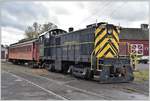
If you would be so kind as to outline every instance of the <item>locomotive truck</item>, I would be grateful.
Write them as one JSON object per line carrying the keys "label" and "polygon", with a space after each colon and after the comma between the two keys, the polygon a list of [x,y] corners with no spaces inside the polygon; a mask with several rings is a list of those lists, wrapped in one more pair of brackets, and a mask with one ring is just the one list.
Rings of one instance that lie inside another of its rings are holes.
{"label": "locomotive truck", "polygon": [[96,24],[87,26],[87,28],[75,31],[73,31],[73,28],[70,28],[68,33],[65,31],[61,29],[53,29],[48,31],[41,34],[37,40],[38,40],[39,56],[38,62],[36,62],[37,65],[41,67],[45,68],[50,71],[54,72],[55,71],[60,72],[69,73],[74,76],[86,79],[93,79],[98,76],[101,83],[123,82],[126,82],[133,81],[134,78],[132,68],[131,66],[129,54],[127,54],[124,56],[120,55],[120,51],[119,47],[120,47],[119,37],[120,29],[119,27],[112,24],[104,23],[100,23]]}

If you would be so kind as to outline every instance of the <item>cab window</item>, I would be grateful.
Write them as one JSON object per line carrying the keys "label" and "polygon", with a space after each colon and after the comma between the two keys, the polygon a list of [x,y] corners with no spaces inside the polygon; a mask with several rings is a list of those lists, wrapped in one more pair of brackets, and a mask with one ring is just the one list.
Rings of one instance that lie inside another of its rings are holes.
{"label": "cab window", "polygon": [[45,39],[46,37],[48,40],[49,36],[49,33],[46,33],[45,35]]}
{"label": "cab window", "polygon": [[39,43],[43,43],[44,41],[44,36],[43,35],[39,37]]}

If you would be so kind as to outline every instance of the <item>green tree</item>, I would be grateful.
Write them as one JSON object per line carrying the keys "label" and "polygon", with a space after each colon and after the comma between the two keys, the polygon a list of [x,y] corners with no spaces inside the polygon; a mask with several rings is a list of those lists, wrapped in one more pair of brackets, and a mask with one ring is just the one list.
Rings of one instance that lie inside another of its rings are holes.
{"label": "green tree", "polygon": [[51,29],[54,29],[58,27],[54,24],[50,22],[47,23],[42,25],[37,23],[38,22],[34,22],[32,26],[28,26],[26,30],[25,29],[25,34],[27,37],[27,39],[35,38],[39,37],[37,36],[40,35],[42,33]]}
{"label": "green tree", "polygon": [[25,31],[25,35],[28,37],[26,38],[34,38],[34,29],[30,26],[29,25]]}
{"label": "green tree", "polygon": [[42,29],[42,33],[51,29],[56,29],[58,27],[56,25],[50,22],[49,22],[45,24],[43,24]]}

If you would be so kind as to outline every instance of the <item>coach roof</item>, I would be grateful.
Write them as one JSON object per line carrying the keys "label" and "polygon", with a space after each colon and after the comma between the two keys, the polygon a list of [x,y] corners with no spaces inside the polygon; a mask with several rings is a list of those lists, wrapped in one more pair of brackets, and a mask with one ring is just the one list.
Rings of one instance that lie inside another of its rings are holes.
{"label": "coach roof", "polygon": [[30,39],[22,42],[18,42],[10,45],[10,47],[17,47],[15,46],[25,45],[36,41],[38,39],[36,38],[32,38],[34,39]]}

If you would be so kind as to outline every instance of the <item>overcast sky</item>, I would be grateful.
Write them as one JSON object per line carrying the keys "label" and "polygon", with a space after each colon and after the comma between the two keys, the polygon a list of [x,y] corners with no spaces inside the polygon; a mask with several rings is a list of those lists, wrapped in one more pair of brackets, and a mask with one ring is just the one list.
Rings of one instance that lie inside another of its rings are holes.
{"label": "overcast sky", "polygon": [[4,2],[1,6],[1,23],[2,39],[1,43],[3,44],[7,44],[8,45],[16,42],[21,39],[25,37],[24,32],[27,26],[32,25],[35,21],[41,24],[49,22],[51,22],[55,24],[60,28],[68,31],[68,27],[74,27],[75,30],[80,29],[86,27],[86,25],[90,24],[95,23],[97,18],[97,22],[106,22],[115,24],[119,25],[119,24],[123,27],[137,27],[139,28],[141,23],[149,23],[149,19],[148,13],[149,7],[148,2],[111,2],[85,1],[61,1],[63,2],[57,1],[42,1],[37,2],[33,1],[31,2],[27,1],[17,2],[12,2],[8,1],[10,2]]}

